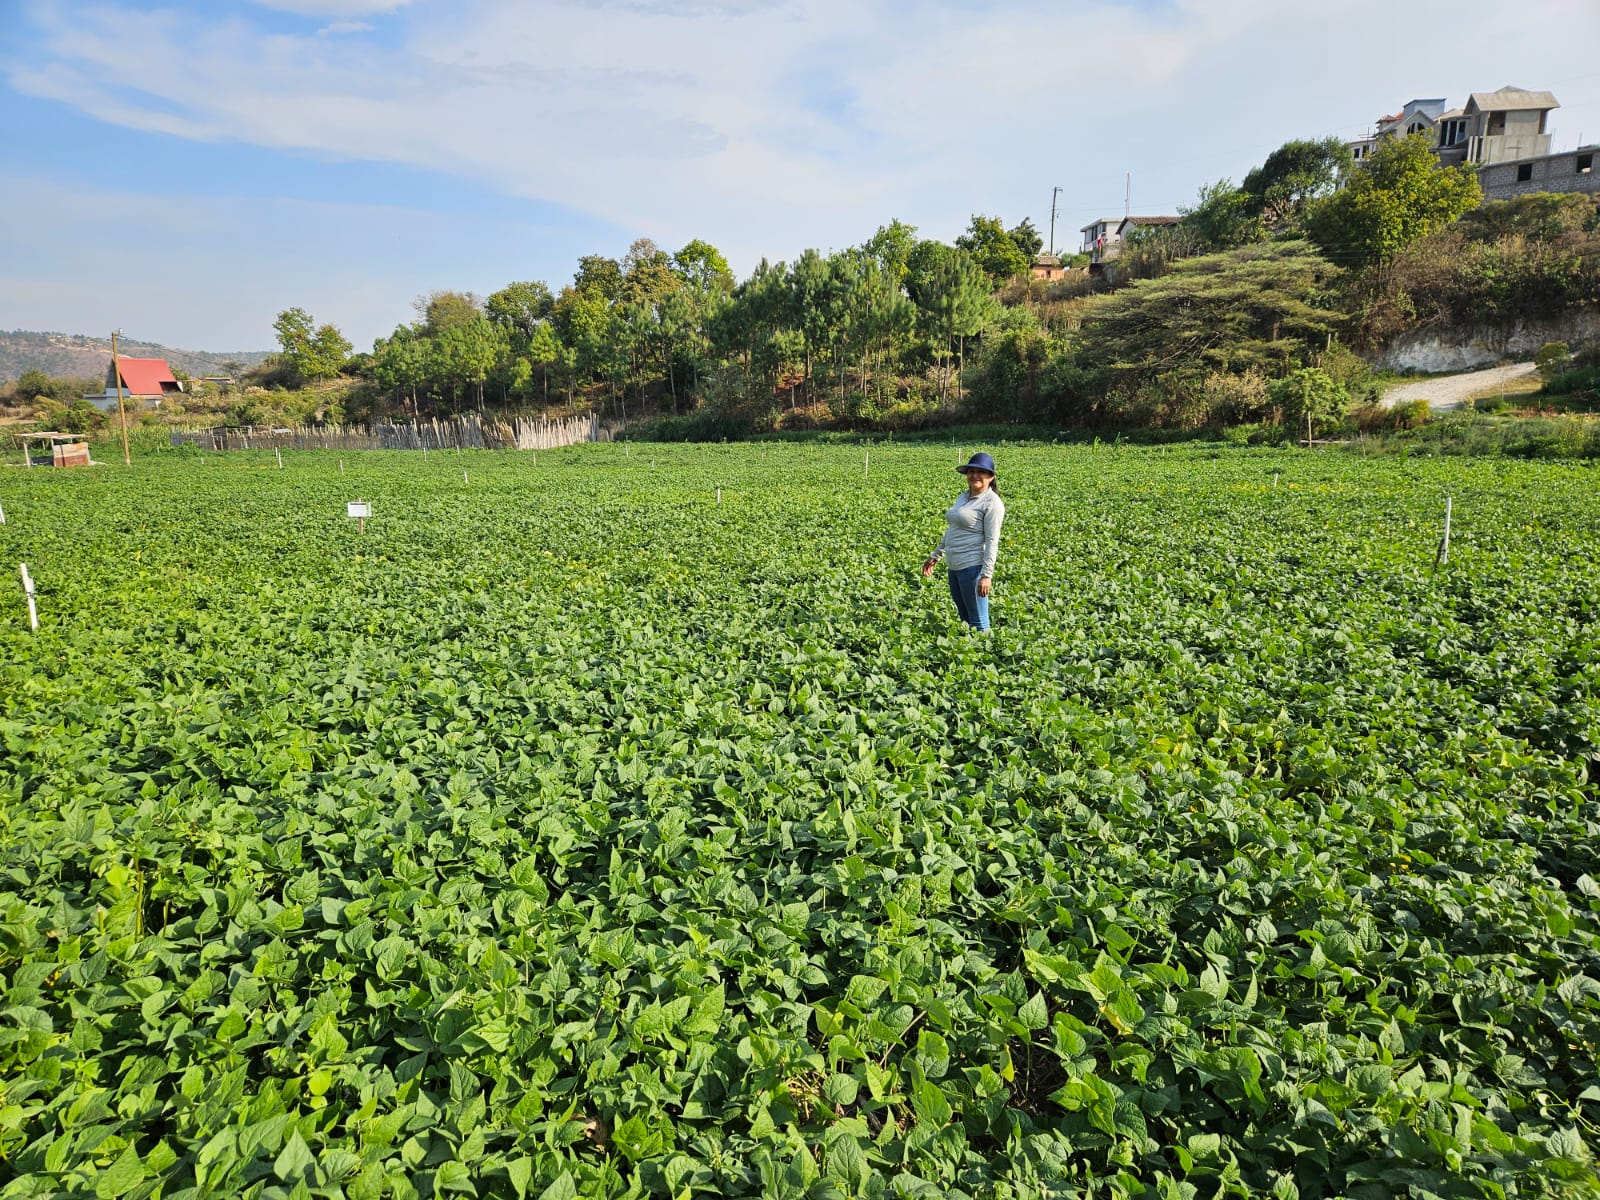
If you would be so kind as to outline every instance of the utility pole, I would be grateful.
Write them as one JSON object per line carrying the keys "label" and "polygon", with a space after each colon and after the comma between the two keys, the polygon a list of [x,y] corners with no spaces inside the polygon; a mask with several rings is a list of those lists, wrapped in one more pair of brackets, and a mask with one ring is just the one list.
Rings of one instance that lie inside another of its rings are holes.
{"label": "utility pole", "polygon": [[1125,180],[1125,221],[1131,214],[1131,171],[1126,173]]}
{"label": "utility pole", "polygon": [[116,385],[125,465],[131,466],[131,461],[126,424],[126,416],[123,398],[123,383],[120,371],[120,361],[117,345],[117,339],[120,331],[113,331],[111,336],[113,356],[113,372]]}
{"label": "utility pole", "polygon": [[1062,189],[1059,185],[1053,188],[1050,224],[1049,253],[1055,256],[1056,250],[1054,239],[1054,233],[1057,210],[1057,199]]}

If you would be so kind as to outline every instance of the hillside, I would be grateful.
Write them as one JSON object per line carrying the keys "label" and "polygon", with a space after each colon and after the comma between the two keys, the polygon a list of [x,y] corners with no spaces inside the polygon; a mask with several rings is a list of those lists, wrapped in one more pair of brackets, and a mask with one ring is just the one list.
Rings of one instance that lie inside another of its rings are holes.
{"label": "hillside", "polygon": [[[52,377],[97,378],[105,373],[111,354],[110,338],[52,332],[0,331],[0,385],[16,380],[29,369],[37,369]],[[119,338],[118,352],[131,357],[161,357],[174,368],[195,375],[224,373],[224,364],[231,362],[250,367],[267,357],[271,351],[206,352],[183,350],[133,339]]]}

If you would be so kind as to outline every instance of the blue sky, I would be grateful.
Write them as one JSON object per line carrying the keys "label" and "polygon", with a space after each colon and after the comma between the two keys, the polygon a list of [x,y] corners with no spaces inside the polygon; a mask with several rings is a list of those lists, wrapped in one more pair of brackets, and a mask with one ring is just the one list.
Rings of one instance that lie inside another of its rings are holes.
{"label": "blue sky", "polygon": [[698,236],[720,246],[741,275],[761,259],[856,244],[893,217],[950,240],[976,211],[1048,227],[1051,187],[1062,186],[1056,244],[1075,249],[1082,224],[1121,212],[1128,171],[1136,212],[1174,212],[1208,182],[1240,176],[1289,137],[1356,134],[1415,95],[1451,98],[1510,84],[1556,92],[1555,146],[1600,141],[1600,5],[1593,0],[1461,0],[1445,9],[1362,0],[676,0],[0,0],[0,327],[128,335],[197,350],[267,349],[275,313],[294,304],[340,326],[359,347],[412,317],[412,299],[437,287],[489,292],[517,278],[566,283],[582,253],[622,254],[641,235],[671,250]]}

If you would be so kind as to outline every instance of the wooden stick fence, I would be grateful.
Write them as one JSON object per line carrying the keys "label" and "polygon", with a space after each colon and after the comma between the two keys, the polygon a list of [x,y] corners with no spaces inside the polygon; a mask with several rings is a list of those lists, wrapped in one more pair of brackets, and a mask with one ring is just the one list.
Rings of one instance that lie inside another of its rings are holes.
{"label": "wooden stick fence", "polygon": [[393,449],[435,450],[472,448],[489,449],[546,450],[579,443],[612,441],[619,427],[603,422],[595,415],[549,420],[519,418],[501,420],[470,414],[455,418],[422,422],[340,426],[256,426],[201,428],[172,432],[172,445],[193,444],[207,450],[264,449],[327,449],[350,450]]}

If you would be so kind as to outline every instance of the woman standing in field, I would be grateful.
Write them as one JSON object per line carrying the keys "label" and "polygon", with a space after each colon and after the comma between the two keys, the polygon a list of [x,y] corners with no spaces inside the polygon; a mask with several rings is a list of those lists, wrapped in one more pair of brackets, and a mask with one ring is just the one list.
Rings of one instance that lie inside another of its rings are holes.
{"label": "woman standing in field", "polygon": [[922,565],[922,575],[927,578],[941,559],[946,559],[949,588],[961,619],[977,630],[989,629],[989,598],[1005,507],[996,487],[994,459],[986,452],[975,452],[967,463],[955,468],[967,476],[967,490],[945,513],[947,529],[936,551]]}

